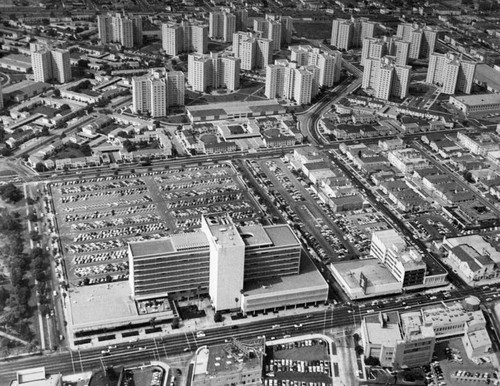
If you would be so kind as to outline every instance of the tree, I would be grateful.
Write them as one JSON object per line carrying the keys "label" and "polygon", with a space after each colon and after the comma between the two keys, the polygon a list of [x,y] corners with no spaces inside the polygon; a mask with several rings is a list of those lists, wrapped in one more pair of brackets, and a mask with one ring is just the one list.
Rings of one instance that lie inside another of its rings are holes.
{"label": "tree", "polygon": [[223,321],[223,318],[221,312],[217,311],[216,313],[215,311],[214,317],[214,321],[215,323],[219,323]]}
{"label": "tree", "polygon": [[47,171],[47,169],[45,165],[42,163],[40,162],[35,165],[35,170],[38,172],[43,172]]}
{"label": "tree", "polygon": [[0,187],[0,195],[2,199],[6,201],[15,203],[22,199],[23,195],[19,188],[17,188],[13,183],[9,183]]}
{"label": "tree", "polygon": [[64,104],[60,106],[60,110],[69,110],[70,108],[68,104]]}
{"label": "tree", "polygon": [[40,240],[41,238],[41,237],[39,233],[35,231],[31,231],[30,234],[30,238],[35,242]]}
{"label": "tree", "polygon": [[9,148],[5,147],[1,149],[0,150],[0,155],[4,156],[5,157],[9,157],[12,153],[12,152]]}
{"label": "tree", "polygon": [[59,98],[61,97],[61,93],[59,89],[56,88],[55,90],[54,88],[53,95],[55,98]]}
{"label": "tree", "polygon": [[364,351],[362,346],[358,345],[355,346],[355,351],[357,356],[361,356],[362,355]]}
{"label": "tree", "polygon": [[370,356],[365,359],[365,364],[369,366],[380,366],[381,364],[379,359],[375,357]]}
{"label": "tree", "polygon": [[172,319],[171,326],[172,329],[178,329],[180,326],[180,322],[178,317],[176,317]]}
{"label": "tree", "polygon": [[80,150],[83,154],[84,156],[88,156],[92,155],[92,150],[88,143],[86,143],[80,146]]}

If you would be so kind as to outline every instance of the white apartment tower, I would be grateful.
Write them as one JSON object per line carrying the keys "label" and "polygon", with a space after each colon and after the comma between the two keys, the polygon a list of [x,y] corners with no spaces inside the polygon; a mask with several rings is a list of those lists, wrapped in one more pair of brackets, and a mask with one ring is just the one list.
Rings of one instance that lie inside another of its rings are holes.
{"label": "white apartment tower", "polygon": [[33,72],[34,76],[34,80],[38,82],[48,82],[52,77],[52,71],[51,64],[52,60],[50,51],[42,49],[31,53],[31,59]]}
{"label": "white apartment tower", "polygon": [[353,47],[361,47],[362,43],[364,39],[374,37],[376,32],[376,23],[372,22],[365,18],[358,19],[354,18],[349,19],[334,19],[332,23],[331,41],[331,45],[335,46],[339,50],[343,49],[347,50]]}
{"label": "white apartment tower", "polygon": [[391,53],[391,55],[395,56],[396,60],[396,64],[401,65],[406,65],[408,61],[410,46],[410,42],[404,41],[405,40],[395,39],[397,40],[393,40],[393,49]]}
{"label": "white apartment tower", "polygon": [[113,34],[112,30],[110,17],[106,15],[97,15],[98,34],[101,44],[106,44],[110,43],[113,39]]}
{"label": "white apartment tower", "polygon": [[171,24],[163,23],[162,26],[162,47],[167,55],[175,56],[183,51],[184,42],[183,39],[183,30],[181,25],[175,24]]}
{"label": "white apartment tower", "polygon": [[282,32],[283,28],[281,20],[280,21],[276,15],[270,15],[266,14],[266,18],[255,18],[253,27],[253,31],[261,35],[259,37],[268,39],[272,41],[271,45],[272,51],[279,51],[281,47],[282,39]]}
{"label": "white apartment tower", "polygon": [[175,56],[182,52],[189,52],[193,51],[199,53],[206,53],[208,48],[208,26],[201,24],[190,23],[184,19],[181,24],[167,23],[162,23],[162,47],[167,55]]}
{"label": "white apartment tower", "polygon": [[118,42],[124,47],[128,48],[132,48],[134,44],[134,21],[127,17],[123,18],[121,14],[117,13],[116,15],[111,18],[112,29],[113,33],[113,41]]}
{"label": "white apartment tower", "polygon": [[97,21],[99,37],[102,44],[106,44],[114,42],[118,43],[127,48],[131,48],[135,45],[142,44],[142,18],[139,16],[133,16],[131,17],[117,13],[112,16],[106,15],[97,15]]}
{"label": "white apartment tower", "polygon": [[406,98],[408,92],[411,66],[403,65],[399,65],[395,62],[395,58],[390,56],[386,56],[380,59],[366,59],[363,74],[362,86],[365,90],[369,89],[373,90],[373,95],[377,98],[387,100],[391,97],[397,97],[402,99]]}
{"label": "white apartment tower", "polygon": [[300,45],[298,46],[290,46],[289,48],[291,52],[291,61],[296,62],[298,67],[314,65],[318,67],[319,71],[319,76],[318,83],[320,87],[323,86],[330,87],[335,83],[339,81],[340,77],[342,54],[337,50],[333,55],[322,51],[318,48],[315,48],[309,45]]}
{"label": "white apartment tower", "polygon": [[312,94],[313,80],[314,74],[310,71],[304,68],[300,68],[295,70],[295,74],[294,97],[295,101],[298,105],[307,104],[311,103]]}
{"label": "white apartment tower", "polygon": [[275,51],[279,51],[281,47],[281,39],[282,27],[281,22],[273,20],[269,20],[268,23],[268,33],[267,37],[272,41],[272,50]]}
{"label": "white apartment tower", "polygon": [[34,76],[34,80],[40,82],[48,82],[46,81],[54,80],[62,84],[70,81],[72,77],[71,72],[70,56],[69,51],[58,49],[53,50],[43,49],[31,53],[31,58]]}
{"label": "white apartment tower", "polygon": [[172,71],[167,73],[167,106],[183,106],[185,103],[185,77],[183,71]]}
{"label": "white apartment tower", "polygon": [[317,95],[320,76],[320,71],[319,67],[312,65],[298,67],[294,62],[290,63],[285,59],[275,60],[275,64],[268,65],[266,69],[266,82],[265,93],[266,97],[271,99],[276,98],[281,98],[289,100],[294,100],[298,104],[310,104],[313,96]]}
{"label": "white apartment tower", "polygon": [[168,107],[178,105],[184,105],[184,76],[182,72],[172,72],[168,73],[164,70],[160,71],[154,70],[148,74],[140,77],[135,77],[132,79],[133,111],[136,113],[142,113],[149,112],[152,117],[161,117],[167,115]]}
{"label": "white apartment tower", "polygon": [[438,85],[441,89],[441,93],[452,95],[458,91],[466,94],[470,94],[472,87],[476,66],[475,62],[461,59],[462,57],[452,53],[443,54],[437,53],[432,53],[430,56],[426,82]]}
{"label": "white apartment tower", "polygon": [[236,17],[236,25],[235,30],[237,31],[241,31],[245,32],[247,30],[248,24],[248,12],[246,9],[242,8],[237,8],[233,11]]}
{"label": "white apartment tower", "polygon": [[290,16],[281,16],[280,21],[281,19],[281,25],[282,29],[281,34],[281,43],[283,44],[287,44],[291,43],[293,31],[293,18]]}
{"label": "white apartment tower", "polygon": [[270,99],[279,98],[283,97],[284,93],[284,83],[285,73],[286,67],[282,65],[276,64],[271,64],[266,67],[265,96]]}
{"label": "white apartment tower", "polygon": [[409,58],[416,59],[429,57],[432,52],[433,54],[439,31],[437,28],[430,26],[421,26],[416,23],[403,23],[398,25],[397,34],[403,41],[410,42]]}
{"label": "white apartment tower", "polygon": [[66,50],[56,49],[51,51],[52,63],[52,74],[55,79],[60,83],[65,83],[69,82],[72,78],[71,72],[70,53]]}
{"label": "white apartment tower", "polygon": [[227,89],[233,91],[239,88],[239,83],[240,59],[225,54],[221,55],[211,53],[210,55],[196,54],[190,54],[188,57],[188,82],[192,87],[194,91],[206,92],[209,87],[216,89],[222,87],[227,87]]}
{"label": "white apartment tower", "polygon": [[265,68],[265,66],[271,62],[272,54],[271,42],[269,39],[259,38],[255,33],[247,32],[236,32],[233,36],[233,52],[234,56],[241,59],[241,70],[249,70]]}
{"label": "white apartment tower", "polygon": [[363,67],[365,64],[365,60],[369,58],[379,59],[388,54],[388,48],[387,43],[385,40],[377,38],[365,38],[362,45],[361,64]]}
{"label": "white apartment tower", "polygon": [[219,40],[223,42],[232,42],[233,35],[236,31],[236,21],[237,17],[233,14],[225,11],[214,11],[209,13],[209,30],[208,35],[210,39]]}

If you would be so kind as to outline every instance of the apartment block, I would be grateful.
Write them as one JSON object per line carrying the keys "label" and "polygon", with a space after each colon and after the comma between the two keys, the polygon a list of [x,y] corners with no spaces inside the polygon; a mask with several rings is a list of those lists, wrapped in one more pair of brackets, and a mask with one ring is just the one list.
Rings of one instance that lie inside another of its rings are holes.
{"label": "apartment block", "polygon": [[223,10],[215,11],[209,13],[209,28],[208,37],[215,40],[219,40],[223,42],[232,42],[233,35],[236,31],[236,25],[237,17],[232,13]]}
{"label": "apartment block", "polygon": [[192,87],[193,91],[206,92],[209,87],[215,89],[225,87],[229,90],[233,91],[239,88],[240,75],[239,75],[241,59],[225,54],[220,55],[212,52],[210,55],[196,54],[190,54],[188,57],[188,82]]}
{"label": "apartment block", "polygon": [[99,37],[102,44],[114,43],[118,43],[127,48],[132,48],[133,46],[142,44],[142,18],[139,16],[129,16],[118,13],[111,15],[97,15],[97,21]]}
{"label": "apartment block", "polygon": [[183,73],[178,71],[170,72],[155,70],[144,76],[132,78],[133,110],[136,114],[148,112],[152,117],[159,117],[166,116],[170,106],[180,106],[184,105],[184,77]]}
{"label": "apartment block", "polygon": [[45,48],[31,53],[32,69],[33,67],[34,80],[38,82],[47,82],[54,80],[62,84],[69,82],[72,78],[71,72],[70,55],[69,51],[60,49],[50,50]]}
{"label": "apartment block", "polygon": [[175,56],[183,52],[189,52],[206,53],[208,49],[208,26],[197,22],[190,22],[184,19],[180,24],[172,23],[162,23],[162,47],[167,55]]}
{"label": "apartment block", "polygon": [[363,66],[365,66],[366,59],[370,58],[373,59],[380,59],[385,55],[389,54],[388,49],[388,44],[386,40],[378,38],[365,38],[362,43],[361,64]]}
{"label": "apartment block", "polygon": [[296,63],[291,63],[284,59],[275,62],[275,64],[267,66],[266,71],[266,82],[265,93],[266,97],[272,99],[277,97],[289,100],[293,100],[298,104],[309,104],[318,91],[318,83],[320,75],[320,69],[316,66],[303,66],[299,67]]}
{"label": "apartment block", "polygon": [[319,48],[315,48],[309,45],[300,45],[298,46],[290,46],[289,48],[291,52],[291,61],[296,62],[298,66],[317,66],[319,70],[318,86],[321,87],[323,86],[330,87],[340,79],[340,75],[342,55],[339,51],[335,52],[333,55],[320,50]]}
{"label": "apartment block", "polygon": [[397,64],[394,57],[389,56],[385,56],[380,59],[375,59],[369,58],[365,59],[365,65],[363,73],[362,87],[366,90],[371,90],[376,98],[387,100],[391,97],[395,97],[403,99],[406,98],[408,92],[411,66]]}
{"label": "apartment block", "polygon": [[417,23],[403,23],[398,25],[397,34],[395,35],[403,40],[410,43],[409,56],[410,59],[428,58],[433,53],[438,36],[440,32],[436,27],[430,26],[420,25]]}
{"label": "apartment block", "polygon": [[364,39],[373,37],[376,35],[377,23],[370,21],[366,18],[353,18],[349,19],[334,19],[332,23],[331,41],[331,45],[335,46],[339,50],[343,49],[347,50],[351,48],[361,47]]}
{"label": "apartment block", "polygon": [[258,34],[250,32],[236,32],[233,36],[233,52],[234,56],[241,59],[241,69],[250,71],[256,69],[262,69],[271,62],[272,52],[271,40],[258,37]]}
{"label": "apartment block", "polygon": [[469,95],[471,92],[476,67],[476,63],[473,61],[463,59],[462,56],[452,53],[443,54],[437,53],[432,53],[429,60],[429,64],[426,81],[428,83],[439,85],[442,93],[452,95],[457,92],[461,92]]}

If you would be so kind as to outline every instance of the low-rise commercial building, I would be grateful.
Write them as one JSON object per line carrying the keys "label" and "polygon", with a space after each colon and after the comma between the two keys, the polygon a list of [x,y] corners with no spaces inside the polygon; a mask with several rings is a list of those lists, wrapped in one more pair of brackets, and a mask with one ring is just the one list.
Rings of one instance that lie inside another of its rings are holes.
{"label": "low-rise commercial building", "polygon": [[204,346],[197,350],[192,382],[193,386],[245,385],[262,385],[263,358],[265,354],[264,340],[242,341],[234,339],[224,345]]}

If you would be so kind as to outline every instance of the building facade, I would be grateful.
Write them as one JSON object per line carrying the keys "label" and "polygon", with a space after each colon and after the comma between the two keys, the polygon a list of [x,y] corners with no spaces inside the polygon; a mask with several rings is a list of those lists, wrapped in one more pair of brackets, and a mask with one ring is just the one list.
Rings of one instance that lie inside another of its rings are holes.
{"label": "building facade", "polygon": [[183,73],[179,71],[170,72],[162,71],[152,71],[148,74],[140,77],[133,77],[132,82],[133,108],[134,113],[148,113],[153,117],[159,117],[166,116],[169,107],[174,106],[180,106],[184,105],[184,98],[185,90]]}
{"label": "building facade", "polygon": [[375,59],[369,58],[365,59],[365,66],[363,72],[362,88],[366,90],[371,88],[374,97],[387,100],[391,97],[396,97],[402,99],[406,98],[408,93],[410,76],[411,66],[397,64],[394,57],[386,56],[380,59]]}
{"label": "building facade", "polygon": [[471,93],[476,67],[476,63],[469,60],[465,60],[460,56],[453,53],[442,54],[438,53],[432,53],[429,60],[429,64],[426,81],[428,83],[434,84],[440,87],[442,93],[452,95],[458,92],[469,94]]}
{"label": "building facade", "polygon": [[31,56],[34,78],[35,82],[47,82],[51,80],[54,80],[62,84],[69,82],[72,78],[71,72],[70,55],[69,51],[58,49],[53,50],[43,49],[32,52]]}
{"label": "building facade", "polygon": [[184,19],[180,24],[174,23],[162,23],[162,47],[167,55],[175,56],[183,52],[187,52],[206,53],[208,50],[208,26],[197,22],[190,22]]}
{"label": "building facade", "polygon": [[271,40],[264,38],[260,38],[257,34],[249,32],[236,32],[233,36],[233,52],[234,56],[241,59],[241,69],[250,71],[256,69],[262,69],[270,63],[272,56],[272,49]]}
{"label": "building facade", "polygon": [[225,54],[220,55],[212,53],[210,55],[192,54],[188,55],[188,82],[194,91],[205,92],[210,88],[216,89],[224,87],[231,91],[239,89],[240,75],[239,76],[241,59]]}

